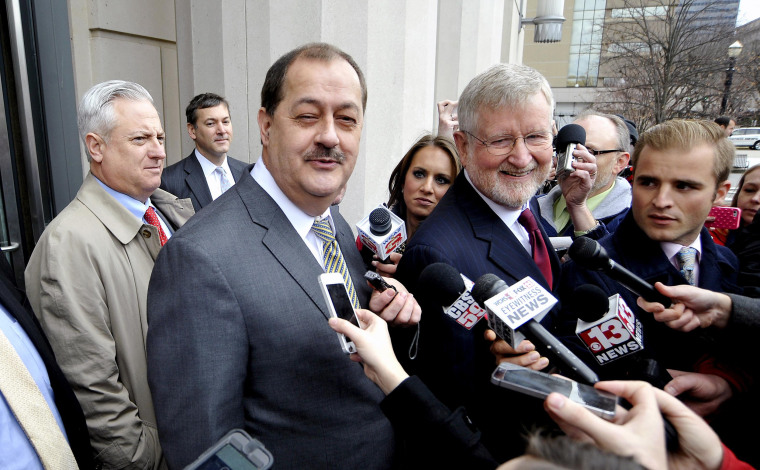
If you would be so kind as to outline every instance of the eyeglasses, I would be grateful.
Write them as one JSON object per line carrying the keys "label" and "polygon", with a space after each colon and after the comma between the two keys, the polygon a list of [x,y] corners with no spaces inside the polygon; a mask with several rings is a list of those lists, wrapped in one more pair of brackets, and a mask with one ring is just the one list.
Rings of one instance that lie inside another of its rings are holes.
{"label": "eyeglasses", "polygon": [[615,152],[621,152],[624,150],[620,149],[602,150],[596,150],[588,149],[587,147],[588,152],[595,156]]}
{"label": "eyeglasses", "polygon": [[532,134],[522,137],[514,137],[507,135],[496,136],[483,140],[474,135],[470,131],[461,130],[472,137],[486,147],[486,150],[493,155],[498,156],[505,155],[511,152],[519,139],[522,139],[526,147],[530,150],[538,151],[547,149],[551,147],[552,139],[549,134]]}

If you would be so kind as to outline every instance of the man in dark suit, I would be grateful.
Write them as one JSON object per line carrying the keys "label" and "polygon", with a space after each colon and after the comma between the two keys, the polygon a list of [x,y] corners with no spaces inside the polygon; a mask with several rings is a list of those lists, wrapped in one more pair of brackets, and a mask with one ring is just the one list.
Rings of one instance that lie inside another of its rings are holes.
{"label": "man in dark suit", "polygon": [[[5,335],[13,345],[16,340],[20,346],[16,351],[25,363],[37,353],[45,368],[29,370],[35,380],[42,379],[37,384],[44,396],[52,392],[54,403],[50,403],[50,409],[63,426],[68,443],[80,469],[93,468],[93,457],[87,428],[82,410],[69,384],[57,363],[52,349],[39,323],[31,310],[24,292],[15,285],[10,267],[4,256],[0,256],[0,311],[0,322],[4,322],[0,327],[0,335]],[[18,418],[12,414],[7,400],[0,400],[0,418],[4,431],[0,440],[0,447],[3,451],[0,457],[0,467],[5,458],[12,459],[12,463],[28,462],[30,468],[42,468],[34,448],[23,430],[24,423],[18,422]],[[2,364],[3,374],[9,374],[9,364]],[[26,337],[14,328],[14,322],[20,327]],[[10,327],[9,335],[4,333],[5,327]],[[0,389],[0,396],[4,395]]]}
{"label": "man in dark suit", "polygon": [[196,147],[188,157],[166,168],[163,173],[160,188],[182,198],[190,198],[196,213],[217,198],[243,176],[246,164],[227,155],[233,136],[233,132],[228,103],[224,98],[213,93],[203,93],[194,97],[186,108],[187,127],[188,133],[195,143]]}
{"label": "man in dark suit", "polygon": [[[157,410],[159,434],[170,467],[181,468],[233,428],[245,428],[272,452],[277,468],[391,468],[395,458],[395,434],[378,406],[383,394],[343,352],[335,332],[328,325],[329,312],[317,280],[340,257],[347,267],[346,288],[357,293],[358,301],[390,322],[415,324],[419,319],[419,306],[398,282],[399,294],[372,292],[362,280],[364,269],[351,229],[331,203],[339,196],[356,164],[366,102],[366,87],[363,74],[350,56],[328,44],[310,44],[285,54],[267,71],[258,118],[263,149],[261,158],[235,186],[215,202],[213,211],[201,211],[163,248],[153,272],[148,298],[150,306],[148,335],[149,381]],[[338,241],[323,241],[313,227],[326,224]]]}
{"label": "man in dark suit", "polygon": [[[420,227],[408,244],[397,271],[397,278],[421,299],[425,293],[417,290],[416,282],[422,270],[432,263],[443,262],[452,266],[473,281],[485,273],[493,273],[510,285],[529,275],[550,292],[559,276],[559,261],[539,222],[532,235],[522,224],[523,219],[532,213],[539,214],[533,196],[549,175],[552,164],[552,115],[554,102],[548,82],[534,69],[521,65],[499,64],[475,77],[466,87],[459,100],[459,129],[454,136],[464,169],[431,215]],[[421,302],[426,315],[420,325],[419,347],[416,359],[405,362],[450,408],[465,405],[483,431],[484,444],[502,461],[523,451],[514,407],[493,405],[504,400],[506,396],[489,382],[494,368],[494,358],[489,350],[490,342],[484,339],[485,320],[468,330],[441,312],[439,304]],[[592,184],[591,174],[596,170],[594,157],[581,147],[575,155],[584,159],[574,164],[576,169],[568,178],[570,201],[577,192],[583,201]],[[508,360],[536,369],[546,368],[549,360],[541,357],[527,340],[516,349],[500,349],[513,356]],[[409,345],[400,340],[396,334],[397,355],[408,358]],[[594,228],[594,219],[588,213],[588,220],[579,218],[575,227]],[[533,409],[538,416],[544,415],[539,409]]]}

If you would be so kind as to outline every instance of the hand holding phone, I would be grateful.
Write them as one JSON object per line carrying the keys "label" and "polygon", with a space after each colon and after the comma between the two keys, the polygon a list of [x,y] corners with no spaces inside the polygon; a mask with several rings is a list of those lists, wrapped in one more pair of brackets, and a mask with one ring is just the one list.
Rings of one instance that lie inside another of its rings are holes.
{"label": "hand holding phone", "polygon": [[[329,311],[332,316],[344,319],[361,328],[363,328],[356,315],[342,276],[337,273],[324,273],[319,276],[319,283],[321,288]],[[338,337],[343,351],[347,354],[356,353],[356,347],[352,341],[345,335],[338,333]]]}
{"label": "hand holding phone", "polygon": [[368,281],[372,288],[379,292],[383,292],[389,288],[398,291],[395,287],[385,281],[385,279],[374,271],[367,271],[364,275],[365,279]]}

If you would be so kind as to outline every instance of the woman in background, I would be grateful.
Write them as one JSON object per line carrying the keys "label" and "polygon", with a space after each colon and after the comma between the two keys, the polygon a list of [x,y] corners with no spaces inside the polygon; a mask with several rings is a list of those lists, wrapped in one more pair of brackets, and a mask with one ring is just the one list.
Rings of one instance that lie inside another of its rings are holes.
{"label": "woman in background", "polygon": [[739,231],[751,224],[755,215],[760,207],[760,164],[751,167],[742,175],[737,188],[730,205],[732,207],[737,207],[742,210],[740,226],[738,230],[719,229],[711,230],[712,237],[716,243],[730,248],[733,244]]}
{"label": "woman in background", "polygon": [[[448,137],[425,134],[414,143],[391,173],[388,185],[390,196],[388,203],[388,208],[405,222],[407,239],[411,238],[422,221],[428,217],[451,185],[461,169],[461,165],[454,142]],[[395,252],[390,255],[391,264],[382,263],[367,249],[361,249],[366,262],[370,262],[379,274],[392,277],[403,252],[405,243]]]}

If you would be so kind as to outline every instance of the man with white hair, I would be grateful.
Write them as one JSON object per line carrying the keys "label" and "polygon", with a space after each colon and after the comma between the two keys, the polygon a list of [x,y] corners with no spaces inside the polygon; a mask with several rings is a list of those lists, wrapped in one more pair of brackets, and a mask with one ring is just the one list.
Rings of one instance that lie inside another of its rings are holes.
{"label": "man with white hair", "polygon": [[155,258],[164,243],[193,213],[191,202],[158,189],[165,158],[164,132],[151,96],[141,85],[123,81],[108,81],[93,86],[83,97],[78,110],[79,131],[90,162],[90,170],[75,198],[47,227],[34,250],[25,272],[26,294],[50,341],[58,361],[83,408],[97,464],[107,468],[155,469],[165,467],[158,441],[151,395],[147,381],[145,342],[147,330],[147,289]]}
{"label": "man with white hair", "polygon": [[[482,320],[469,330],[442,312],[439,304],[424,301],[425,293],[418,291],[417,280],[422,270],[430,264],[442,262],[450,265],[473,281],[487,273],[493,273],[510,285],[528,276],[550,292],[559,277],[559,262],[546,234],[537,221],[537,206],[533,197],[549,175],[552,164],[552,120],[554,101],[549,84],[541,74],[526,65],[498,64],[478,75],[467,86],[458,101],[459,129],[453,134],[464,169],[436,208],[410,241],[398,267],[397,278],[417,296],[426,314],[420,326],[419,346],[416,358],[406,364],[450,407],[465,406],[483,430],[484,443],[501,461],[522,451],[519,414],[527,409],[492,405],[504,399],[503,392],[489,382],[495,360],[489,349],[492,344],[483,337],[487,322]],[[581,147],[576,152],[575,170],[568,179],[571,200],[583,200],[591,186],[596,168],[594,156]],[[511,362],[536,369],[546,368],[550,362],[537,352],[529,341],[524,341],[514,350],[499,342],[500,353],[509,353]],[[596,222],[583,206],[578,206],[576,225],[582,229],[592,229]],[[405,343],[397,355],[408,356],[409,345]],[[396,332],[396,347],[402,343]],[[537,419],[524,413],[528,421]],[[511,439],[505,438],[505,427]]]}

